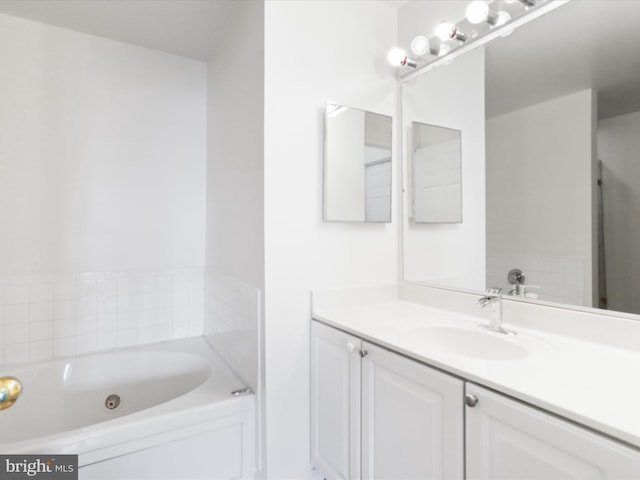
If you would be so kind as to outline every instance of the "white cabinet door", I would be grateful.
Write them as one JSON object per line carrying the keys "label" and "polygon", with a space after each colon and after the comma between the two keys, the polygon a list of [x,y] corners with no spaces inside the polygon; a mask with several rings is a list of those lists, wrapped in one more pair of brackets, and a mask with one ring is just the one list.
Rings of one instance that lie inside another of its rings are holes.
{"label": "white cabinet door", "polygon": [[324,476],[331,479],[360,479],[360,418],[361,340],[345,333],[314,321],[311,325],[311,455],[312,465]]}
{"label": "white cabinet door", "polygon": [[463,381],[379,347],[364,343],[363,347],[366,352],[362,364],[362,479],[463,479],[463,398],[464,386]]}
{"label": "white cabinet door", "polygon": [[640,451],[634,449],[561,419],[473,384],[467,384],[467,394],[478,398],[475,407],[466,406],[466,450],[468,479],[506,479],[510,480],[525,479],[640,479]]}

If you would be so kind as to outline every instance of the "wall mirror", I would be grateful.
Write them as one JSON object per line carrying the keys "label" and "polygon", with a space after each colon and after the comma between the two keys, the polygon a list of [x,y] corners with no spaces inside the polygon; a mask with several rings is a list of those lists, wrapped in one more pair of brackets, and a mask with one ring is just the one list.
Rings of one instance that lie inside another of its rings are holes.
{"label": "wall mirror", "polygon": [[461,164],[461,134],[459,130],[416,122],[412,122],[412,136],[411,163],[413,223],[457,223],[462,221],[462,187]]}
{"label": "wall mirror", "polygon": [[324,221],[391,223],[391,173],[392,117],[332,103],[327,103],[325,117],[324,172]]}
{"label": "wall mirror", "polygon": [[[486,148],[484,175],[464,181],[486,186],[486,230],[477,235],[476,242],[486,244],[485,255],[467,264],[467,271],[482,268],[484,275],[456,284],[423,279],[428,275],[415,269],[415,249],[406,248],[413,242],[411,231],[404,231],[404,280],[481,291],[487,286],[498,286],[522,299],[640,314],[640,297],[635,291],[640,281],[640,89],[640,31],[635,24],[640,16],[640,1],[593,0],[586,2],[570,2],[520,27],[509,36],[497,38],[484,46],[484,129]],[[418,78],[440,75],[456,83],[461,75],[452,68],[469,53]],[[419,93],[403,87],[403,117]],[[480,79],[468,77],[458,91],[463,97]],[[454,254],[441,263],[458,265]],[[463,148],[463,162],[472,153]],[[433,91],[423,90],[422,95],[434,97]],[[451,275],[466,275],[462,268]]]}

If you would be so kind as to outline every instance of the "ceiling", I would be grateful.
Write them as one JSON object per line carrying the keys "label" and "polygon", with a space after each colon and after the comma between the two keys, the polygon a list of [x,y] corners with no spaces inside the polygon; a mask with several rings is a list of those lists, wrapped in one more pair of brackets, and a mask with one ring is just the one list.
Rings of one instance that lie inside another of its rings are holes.
{"label": "ceiling", "polygon": [[592,88],[598,90],[598,107],[600,119],[640,110],[640,29],[637,25],[640,18],[640,0],[575,0],[516,30],[512,35],[495,40],[486,46],[486,112],[489,117],[562,96],[583,89]]}
{"label": "ceiling", "polygon": [[[507,112],[586,88],[599,90],[599,116],[603,118],[640,110],[640,39],[637,23],[640,17],[640,0],[575,0],[520,28],[510,36],[495,40],[486,46],[486,73],[487,117]],[[214,51],[232,33],[237,10],[246,2],[230,0],[1,0],[0,13],[18,16],[94,35],[204,61],[211,60]],[[408,0],[378,0],[398,8],[407,5]]]}
{"label": "ceiling", "polygon": [[77,31],[178,55],[205,61],[209,60],[216,45],[221,44],[233,26],[234,12],[241,3],[230,0],[93,0],[89,1],[69,0],[1,0],[0,5],[0,12],[33,20]]}

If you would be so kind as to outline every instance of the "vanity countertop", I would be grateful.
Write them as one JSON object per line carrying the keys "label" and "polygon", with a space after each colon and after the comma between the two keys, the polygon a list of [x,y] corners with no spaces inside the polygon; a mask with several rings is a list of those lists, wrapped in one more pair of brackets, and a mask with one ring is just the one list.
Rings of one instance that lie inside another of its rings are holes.
{"label": "vanity countertop", "polygon": [[[392,298],[383,298],[373,302],[327,302],[314,300],[312,315],[314,319],[462,378],[483,385],[621,440],[640,448],[640,351],[571,337],[520,325],[511,325],[503,320],[505,329],[517,331],[517,335],[507,336],[478,329],[478,325],[487,323],[485,318]],[[528,355],[516,358],[500,359],[482,358],[482,353],[471,356],[421,338],[424,327],[443,326],[448,331],[453,327],[494,337],[498,336],[497,342],[511,342],[525,347]]]}

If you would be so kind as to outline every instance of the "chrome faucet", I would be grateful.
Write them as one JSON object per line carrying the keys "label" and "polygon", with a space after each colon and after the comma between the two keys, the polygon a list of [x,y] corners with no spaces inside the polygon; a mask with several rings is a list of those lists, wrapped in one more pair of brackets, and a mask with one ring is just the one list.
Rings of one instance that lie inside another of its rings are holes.
{"label": "chrome faucet", "polygon": [[491,317],[489,325],[481,325],[481,327],[494,332],[511,335],[517,334],[514,332],[506,330],[502,327],[502,289],[495,287],[489,287],[484,296],[477,300],[476,305],[480,308],[484,308],[489,305],[491,305]]}

